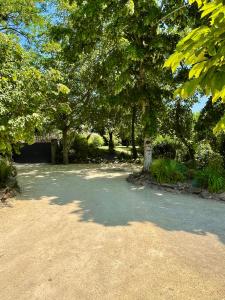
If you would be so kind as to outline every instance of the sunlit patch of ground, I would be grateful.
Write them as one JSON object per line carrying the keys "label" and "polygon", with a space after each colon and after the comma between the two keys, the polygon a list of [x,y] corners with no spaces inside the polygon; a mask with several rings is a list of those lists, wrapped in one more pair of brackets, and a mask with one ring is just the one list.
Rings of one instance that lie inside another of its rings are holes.
{"label": "sunlit patch of ground", "polygon": [[225,299],[225,203],[206,200],[190,196],[172,194],[143,187],[137,187],[126,182],[126,177],[133,167],[129,165],[113,165],[109,166],[77,165],[62,166],[40,165],[19,165],[19,182],[23,191],[15,200],[11,201],[11,207],[0,208],[0,299],[8,300],[45,299],[155,299]]}

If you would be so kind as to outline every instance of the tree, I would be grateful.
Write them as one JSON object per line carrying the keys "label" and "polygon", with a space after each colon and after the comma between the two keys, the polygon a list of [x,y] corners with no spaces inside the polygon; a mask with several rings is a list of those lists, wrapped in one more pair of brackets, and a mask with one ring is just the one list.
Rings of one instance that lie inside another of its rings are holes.
{"label": "tree", "polygon": [[221,132],[221,133],[216,135],[213,133],[213,129],[224,114],[225,108],[225,103],[221,102],[222,101],[217,101],[214,103],[212,103],[212,98],[210,97],[207,102],[205,106],[200,113],[194,128],[196,135],[197,142],[207,141],[215,152],[219,152],[224,158],[224,163],[225,161],[225,133]]}
{"label": "tree", "polygon": [[40,27],[44,23],[44,19],[41,14],[42,10],[42,6],[44,6],[44,0],[18,0],[14,1],[10,0],[0,0],[0,32],[7,34],[14,34],[23,38],[28,39],[32,36],[32,32],[36,26]]}
{"label": "tree", "polygon": [[[93,55],[93,62],[96,70],[95,79],[98,93],[108,95],[105,99],[113,96],[126,97],[130,99],[143,107],[143,123],[145,139],[145,157],[144,170],[148,172],[151,162],[153,136],[157,134],[157,121],[164,106],[163,99],[170,93],[171,73],[162,70],[163,63],[167,54],[172,52],[177,41],[178,37],[176,33],[167,31],[165,22],[155,21],[162,17],[162,6],[156,1],[139,1],[135,2],[131,0],[126,2],[105,1],[103,0],[95,2],[76,2],[77,6],[76,9],[71,11],[69,17],[68,22],[63,24],[58,31],[64,34],[59,37],[61,38],[65,55],[69,61],[73,61],[80,57],[83,53]],[[167,14],[167,9],[163,7],[163,14]]]}
{"label": "tree", "polygon": [[[57,129],[62,133],[63,163],[68,165],[69,161],[70,137],[74,131],[79,130],[84,119],[84,111],[88,103],[90,94],[87,85],[83,84],[85,81],[81,80],[82,75],[79,66],[65,64],[66,62],[55,57],[54,59],[54,63],[57,69],[50,69],[53,77],[49,76],[47,80],[48,86],[48,90],[44,95],[44,100],[40,108],[45,118],[45,125],[50,130]],[[48,61],[48,66],[52,63]],[[56,85],[57,89],[53,89]]]}
{"label": "tree", "polygon": [[6,154],[6,153],[10,154],[12,150],[12,145],[16,144],[19,141],[30,142],[32,138],[32,134],[35,124],[39,124],[39,116],[36,110],[41,100],[38,87],[42,76],[38,69],[32,66],[29,55],[12,37],[2,33],[0,33],[0,70],[1,68],[0,77],[0,141],[1,139],[0,148],[1,153]]}
{"label": "tree", "polygon": [[[171,55],[164,65],[167,67],[171,67],[173,72],[176,72],[179,68],[181,64],[185,64],[190,67],[189,74],[189,80],[184,83],[177,91],[176,93],[185,98],[191,95],[198,89],[208,96],[212,95],[213,104],[219,99],[225,103],[225,61],[224,57],[225,49],[225,5],[223,0],[215,0],[211,1],[203,0],[190,0],[189,3],[197,2],[202,18],[206,20],[207,23],[193,30],[177,44],[175,53]],[[214,132],[225,131],[225,114],[215,127]]]}
{"label": "tree", "polygon": [[33,52],[25,50],[20,43],[21,36],[28,38],[31,32],[30,26],[34,27],[35,23],[38,27],[42,19],[40,15],[40,11],[37,6],[38,1],[21,0],[17,1],[5,0],[7,1],[0,1],[0,91],[0,152],[5,155],[11,155],[12,147],[22,142],[30,142],[33,140],[35,128],[41,126],[40,115],[38,112],[38,108],[42,100],[41,93],[41,86],[45,81],[43,74],[35,65],[36,56]]}
{"label": "tree", "polygon": [[165,115],[164,122],[162,126],[162,132],[167,134],[174,138],[175,137],[186,147],[187,151],[187,159],[194,160],[195,151],[194,142],[195,138],[194,131],[194,116],[191,109],[192,107],[192,103],[189,98],[184,101],[178,98],[167,107],[167,111]]}

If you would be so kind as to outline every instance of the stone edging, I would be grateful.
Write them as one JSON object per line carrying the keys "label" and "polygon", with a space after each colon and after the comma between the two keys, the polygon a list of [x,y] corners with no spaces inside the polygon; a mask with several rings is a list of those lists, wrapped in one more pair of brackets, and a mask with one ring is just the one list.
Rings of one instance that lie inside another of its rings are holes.
{"label": "stone edging", "polygon": [[225,201],[225,193],[218,194],[216,193],[209,193],[207,190],[195,187],[193,187],[190,183],[186,182],[185,183],[169,184],[160,184],[156,182],[152,179],[151,175],[146,173],[140,172],[136,173],[133,173],[128,176],[127,181],[133,184],[143,186],[148,186],[152,188],[156,188],[159,190],[164,190],[168,192],[172,192],[178,194],[182,193],[185,194],[189,194],[196,195],[202,198],[206,199],[210,199],[220,201]]}

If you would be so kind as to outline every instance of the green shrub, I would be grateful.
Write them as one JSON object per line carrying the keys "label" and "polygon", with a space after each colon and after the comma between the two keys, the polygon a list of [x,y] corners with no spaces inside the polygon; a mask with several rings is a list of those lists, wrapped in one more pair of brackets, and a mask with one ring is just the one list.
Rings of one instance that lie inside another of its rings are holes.
{"label": "green shrub", "polygon": [[153,156],[156,158],[175,159],[176,155],[177,145],[176,141],[168,136],[164,136],[158,135],[155,139],[153,143]]}
{"label": "green shrub", "polygon": [[104,145],[104,140],[99,134],[95,133],[91,134],[91,135],[88,140],[88,144],[91,145],[96,148],[100,147]]}
{"label": "green shrub", "polygon": [[1,158],[0,159],[0,185],[1,187],[5,186],[5,185],[10,177],[16,175],[16,171],[15,169],[9,161],[5,159]]}
{"label": "green shrub", "polygon": [[203,169],[208,166],[210,165],[215,168],[217,166],[221,168],[223,165],[223,157],[218,153],[213,151],[211,147],[208,143],[201,143],[197,148],[196,150],[195,159],[198,169]]}
{"label": "green shrub", "polygon": [[195,177],[198,186],[205,188],[209,190],[209,192],[215,192],[213,193],[220,192],[221,192],[225,190],[225,174],[224,170],[220,167],[221,168],[214,167],[209,164],[209,165],[202,170],[198,172],[197,171],[196,178]]}
{"label": "green shrub", "polygon": [[155,144],[153,150],[153,156],[157,158],[162,157],[162,158],[175,159],[176,155],[176,148],[174,144],[167,141],[162,141],[162,142]]}
{"label": "green shrub", "polygon": [[78,160],[82,160],[87,158],[89,149],[88,142],[86,137],[80,134],[75,134],[73,140],[71,144],[71,149],[74,154],[75,159]]}
{"label": "green shrub", "polygon": [[182,182],[186,179],[186,175],[187,169],[184,165],[174,160],[164,159],[156,159],[158,160],[154,160],[151,166],[150,171],[152,175],[156,180],[157,182],[162,183],[171,183]]}
{"label": "green shrub", "polygon": [[[113,134],[113,143],[115,147],[117,146],[121,146],[122,144],[120,137],[116,134]],[[109,142],[109,135],[107,134],[105,135],[104,136],[104,137],[107,142],[107,146]],[[105,145],[105,144],[106,143],[102,144]]]}

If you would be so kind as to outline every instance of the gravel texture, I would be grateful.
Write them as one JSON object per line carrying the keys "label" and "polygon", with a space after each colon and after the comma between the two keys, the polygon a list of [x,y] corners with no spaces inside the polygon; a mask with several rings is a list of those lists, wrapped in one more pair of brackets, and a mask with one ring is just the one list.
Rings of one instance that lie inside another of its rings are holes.
{"label": "gravel texture", "polygon": [[122,167],[106,167],[83,165],[58,166],[38,165],[21,165],[19,169],[19,182],[23,192],[6,207],[0,208],[0,300],[32,300],[129,299],[133,300],[152,299],[189,299],[220,300],[225,299],[225,203],[203,199],[196,196],[178,195],[145,187],[138,187],[126,181],[129,169]]}

